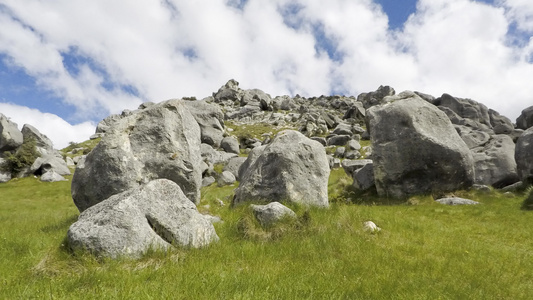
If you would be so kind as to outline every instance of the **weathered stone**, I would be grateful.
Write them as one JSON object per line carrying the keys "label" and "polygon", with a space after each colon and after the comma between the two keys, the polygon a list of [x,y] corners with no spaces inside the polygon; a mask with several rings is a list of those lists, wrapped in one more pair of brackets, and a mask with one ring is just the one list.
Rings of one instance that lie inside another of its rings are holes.
{"label": "weathered stone", "polygon": [[427,194],[439,191],[451,191],[469,187],[473,184],[474,170],[472,154],[466,145],[459,136],[448,118],[442,111],[415,95],[414,97],[400,100],[378,107],[373,107],[367,110],[367,115],[373,148],[374,173],[378,195],[396,198],[404,198],[417,194]]}
{"label": "weathered stone", "polygon": [[218,105],[208,103],[202,100],[200,101],[182,101],[185,105],[199,125],[201,134],[201,139],[202,143],[205,143],[215,147],[219,147],[222,140],[224,131],[224,115],[221,109]]}
{"label": "weathered stone", "polygon": [[354,160],[344,159],[341,164],[345,172],[348,176],[352,177],[355,171],[362,168],[363,167],[368,164],[372,164],[374,162],[373,161],[369,159]]}
{"label": "weathered stone", "polygon": [[201,171],[199,162],[201,161],[200,144],[200,130],[198,124],[181,100],[169,100],[147,108],[133,115],[123,118],[112,127],[96,147],[88,154],[83,168],[78,165],[72,181],[72,195],[77,208],[82,211],[109,197],[158,178],[165,178],[177,183],[190,200],[195,204],[199,201],[201,181]]}
{"label": "weathered stone", "polygon": [[376,91],[367,93],[363,93],[359,95],[358,94],[357,100],[363,103],[364,108],[367,109],[373,106],[378,105],[383,103],[383,99],[387,96],[391,96],[395,95],[395,91],[392,87],[388,86],[380,86]]}
{"label": "weathered stone", "polygon": [[359,151],[351,150],[346,152],[345,151],[344,157],[347,159],[357,159],[361,157],[361,155]]}
{"label": "weathered stone", "polygon": [[349,150],[355,150],[357,151],[361,149],[362,148],[359,142],[355,140],[352,139],[347,142],[346,145]]}
{"label": "weathered stone", "polygon": [[453,197],[449,198],[442,198],[434,201],[447,205],[475,205],[480,204],[479,202],[468,199],[461,198],[457,197]]}
{"label": "weathered stone", "polygon": [[496,188],[500,188],[517,182],[519,179],[517,172],[517,167],[514,156],[515,152],[515,145],[511,138],[507,135],[494,135],[491,140],[483,147],[476,148],[472,149],[475,168],[475,184],[493,185]]}
{"label": "weathered stone", "polygon": [[260,224],[264,227],[269,227],[286,218],[291,218],[295,219],[297,217],[294,211],[278,202],[272,202],[266,205],[250,205],[254,215]]}
{"label": "weathered stone", "polygon": [[525,130],[533,126],[533,106],[531,106],[527,108],[523,110],[522,109],[521,115],[517,118],[516,122],[517,128]]}
{"label": "weathered stone", "polygon": [[351,124],[341,123],[337,125],[337,127],[333,130],[332,134],[339,135],[352,135],[353,133]]}
{"label": "weathered stone", "polygon": [[30,169],[30,172],[33,174],[40,175],[50,171],[54,171],[60,175],[69,175],[71,174],[70,170],[67,165],[67,164],[63,159],[53,155],[44,155],[46,156],[39,157],[35,160]]}
{"label": "weathered stone", "polygon": [[223,171],[218,177],[217,182],[218,186],[223,186],[230,185],[236,182],[236,178],[233,173],[232,173],[228,171]]}
{"label": "weathered stone", "polygon": [[44,182],[52,182],[65,181],[68,179],[66,179],[62,176],[54,171],[48,171],[41,176],[40,180]]}
{"label": "weathered stone", "polygon": [[114,114],[107,117],[101,121],[97,124],[96,131],[95,133],[105,133],[117,122],[121,119],[122,119],[122,116],[117,114]]}
{"label": "weathered stone", "polygon": [[239,88],[239,84],[236,80],[232,79],[231,79],[215,93],[213,94],[214,100],[217,103],[229,100],[230,101],[240,101],[244,92],[243,90]]}
{"label": "weathered stone", "polygon": [[365,221],[363,224],[363,230],[364,230],[371,233],[375,233],[381,231],[381,228],[377,226],[374,222],[370,221]]}
{"label": "weathered stone", "polygon": [[496,111],[489,109],[488,112],[490,119],[490,123],[496,135],[497,134],[510,134],[514,131],[514,127],[510,119],[506,117],[501,115]]}
{"label": "weathered stone", "polygon": [[207,176],[202,179],[202,187],[210,186],[212,184],[216,182],[216,179],[212,176]]}
{"label": "weathered stone", "polygon": [[224,166],[223,171],[227,171],[232,173],[238,181],[239,179],[240,181],[239,174],[239,170],[240,168],[244,163],[247,159],[246,157],[235,157],[230,159],[226,165]]}
{"label": "weathered stone", "polygon": [[22,129],[21,132],[23,136],[23,140],[26,141],[31,140],[35,141],[36,150],[41,156],[50,155],[54,155],[55,153],[52,142],[46,135],[42,134],[34,127],[28,124],[25,124]]}
{"label": "weathered stone", "polygon": [[488,133],[465,126],[461,125],[455,125],[455,128],[460,136],[466,144],[470,149],[481,147],[488,143],[490,139],[490,135]]}
{"label": "weathered stone", "polygon": [[253,151],[241,168],[244,172],[239,172],[241,181],[239,187],[235,190],[234,205],[247,201],[266,201],[271,202],[281,200],[322,207],[328,206],[328,192],[327,187],[330,170],[325,150],[321,144],[306,137],[297,131],[286,130],[277,134],[271,143]]}
{"label": "weathered stone", "polygon": [[339,158],[343,158],[346,151],[346,148],[344,147],[339,147],[335,149],[334,156]]}
{"label": "weathered stone", "polygon": [[533,127],[528,128],[518,140],[516,144],[515,153],[515,160],[517,164],[517,169],[520,180],[527,184],[533,184]]}
{"label": "weathered stone", "polygon": [[[480,130],[486,129],[490,129],[491,125],[489,113],[488,108],[484,105],[476,101],[469,99],[456,98],[448,94],[444,94],[439,98],[435,100],[439,107],[445,107],[451,110],[457,114],[462,120],[456,121],[451,117],[452,124],[463,125],[469,125],[474,128]],[[466,121],[470,121],[470,124],[464,123]]]}
{"label": "weathered stone", "polygon": [[17,124],[9,120],[7,117],[0,113],[0,153],[7,151],[15,150],[22,145],[23,141],[23,136],[21,132],[18,128]]}
{"label": "weathered stone", "polygon": [[371,162],[360,169],[354,171],[353,176],[353,187],[358,190],[365,191],[374,187],[375,185],[373,165]]}
{"label": "weathered stone", "polygon": [[349,135],[334,135],[327,139],[327,142],[328,146],[344,146],[350,139],[351,141],[351,136]]}
{"label": "weathered stone", "polygon": [[69,245],[73,250],[84,249],[96,255],[114,258],[124,256],[137,258],[150,249],[166,249],[172,246],[199,248],[219,240],[212,224],[198,212],[195,206],[184,194],[178,185],[167,179],[158,179],[115,195],[87,209],[80,214],[78,221],[71,225],[67,234]]}
{"label": "weathered stone", "polygon": [[233,153],[229,153],[222,151],[218,151],[212,148],[210,145],[202,143],[201,146],[201,155],[204,160],[213,165],[215,164],[226,163],[227,163],[231,158],[239,156],[237,154]]}
{"label": "weathered stone", "polygon": [[67,165],[67,167],[74,167],[76,165],[74,161],[71,157],[67,156],[65,159],[65,161]]}
{"label": "weathered stone", "polygon": [[311,137],[311,139],[318,142],[324,146],[327,146],[327,142],[325,138],[323,137]]}
{"label": "weathered stone", "polygon": [[220,145],[222,149],[224,149],[225,152],[230,153],[240,154],[240,151],[239,142],[235,137],[231,136],[227,137],[226,137],[222,140]]}

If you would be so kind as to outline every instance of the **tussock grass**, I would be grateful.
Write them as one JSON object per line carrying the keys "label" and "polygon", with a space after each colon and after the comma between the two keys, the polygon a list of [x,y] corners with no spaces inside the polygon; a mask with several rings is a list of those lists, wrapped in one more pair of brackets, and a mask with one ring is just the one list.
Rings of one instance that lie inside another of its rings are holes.
{"label": "tussock grass", "polygon": [[[458,191],[456,195],[480,201],[480,206],[447,206],[436,203],[431,196],[418,196],[389,206],[374,195],[360,195],[345,191],[351,183],[343,171],[333,170],[329,187],[332,202],[329,210],[291,206],[300,218],[269,229],[260,228],[245,204],[230,209],[233,187],[207,187],[202,190],[201,212],[220,216],[224,222],[214,224],[221,241],[203,249],[152,251],[139,260],[121,260],[98,259],[86,253],[71,253],[65,243],[66,230],[79,215],[70,197],[69,182],[43,183],[32,177],[0,185],[0,299],[328,299],[530,299],[532,289],[531,272],[533,268],[533,242],[531,238],[531,212],[520,209],[525,197],[522,193],[510,198],[496,191],[488,194],[472,191]],[[361,224],[369,219],[383,229],[377,235],[365,232]]]}

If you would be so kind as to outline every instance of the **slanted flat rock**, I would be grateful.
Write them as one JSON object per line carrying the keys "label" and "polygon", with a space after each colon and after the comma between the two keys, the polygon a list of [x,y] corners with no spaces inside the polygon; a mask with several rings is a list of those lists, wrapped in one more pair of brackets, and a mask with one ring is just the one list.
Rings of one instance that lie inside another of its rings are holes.
{"label": "slanted flat rock", "polygon": [[224,115],[221,109],[218,105],[208,103],[204,100],[200,100],[198,101],[185,101],[183,102],[196,120],[200,128],[201,134],[201,140],[202,142],[218,148],[223,138],[224,128]]}
{"label": "slanted flat rock", "polygon": [[442,204],[449,205],[475,205],[480,204],[479,202],[468,199],[461,198],[457,197],[452,197],[448,198],[443,198],[436,200],[438,202]]}
{"label": "slanted flat rock", "polygon": [[475,167],[475,184],[491,185],[497,188],[501,188],[519,181],[519,178],[517,172],[517,165],[514,158],[515,150],[515,145],[510,136],[501,134],[503,135],[494,135],[489,142],[482,147],[472,149]]}
{"label": "slanted flat rock", "polygon": [[137,258],[150,249],[167,249],[173,245],[181,247],[191,247],[196,248],[206,246],[219,239],[212,224],[202,215],[197,211],[196,207],[184,194],[176,183],[165,179],[158,179],[115,195],[87,209],[80,214],[78,221],[70,226],[67,236],[70,247],[75,250],[84,249],[98,256],[115,258],[123,256]]}

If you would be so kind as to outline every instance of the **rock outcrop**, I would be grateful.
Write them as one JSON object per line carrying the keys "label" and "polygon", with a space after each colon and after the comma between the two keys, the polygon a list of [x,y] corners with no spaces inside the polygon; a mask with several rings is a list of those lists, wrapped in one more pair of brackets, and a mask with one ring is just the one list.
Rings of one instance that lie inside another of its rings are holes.
{"label": "rock outcrop", "polygon": [[123,256],[137,258],[150,249],[166,249],[172,246],[199,248],[219,240],[212,224],[202,215],[198,212],[195,205],[184,195],[179,186],[170,180],[158,179],[115,195],[87,209],[80,214],[78,221],[71,225],[67,234],[69,245],[74,250],[87,250],[92,253],[99,256],[115,258]]}
{"label": "rock outcrop", "polygon": [[18,129],[17,124],[11,121],[5,116],[2,114],[0,114],[0,153],[3,153],[5,151],[10,151],[15,150],[22,145],[23,141],[23,137],[22,132]]}
{"label": "rock outcrop", "polygon": [[528,184],[533,184],[533,127],[528,128],[518,140],[516,145],[515,152],[515,158],[517,165],[517,169],[520,180]]}
{"label": "rock outcrop", "polygon": [[72,195],[77,208],[82,211],[114,195],[159,178],[166,178],[178,184],[189,199],[194,203],[198,203],[200,194],[199,190],[201,186],[200,151],[200,129],[196,121],[181,100],[171,100],[152,106],[123,118],[110,127],[101,141],[87,156],[83,167],[78,166],[74,175],[72,183]]}
{"label": "rock outcrop", "polygon": [[457,133],[450,121],[443,112],[413,93],[404,93],[405,98],[380,106],[375,106],[367,110],[367,115],[373,149],[372,155],[376,187],[379,195],[387,197],[402,198],[417,194],[424,194],[449,191],[470,187],[474,181],[474,162],[471,152]]}
{"label": "rock outcrop", "polygon": [[272,202],[266,205],[251,205],[251,208],[255,217],[258,221],[263,227],[269,227],[279,222],[285,218],[297,218],[296,213],[289,208],[278,202]]}
{"label": "rock outcrop", "polygon": [[514,158],[515,150],[515,145],[512,139],[507,135],[500,134],[494,136],[483,146],[472,149],[475,168],[475,183],[482,185],[490,185],[496,188],[501,188],[510,185],[519,181],[517,170],[517,165]]}
{"label": "rock outcrop", "polygon": [[533,106],[529,106],[531,107],[526,108],[522,111],[520,116],[516,119],[517,128],[525,130],[533,126]]}
{"label": "rock outcrop", "polygon": [[315,206],[324,207],[329,206],[327,186],[330,170],[324,147],[319,143],[308,138],[296,131],[286,130],[277,134],[270,144],[254,149],[248,159],[241,167],[240,177],[241,181],[239,187],[235,190],[234,205],[249,201],[262,202],[273,202],[281,200]]}

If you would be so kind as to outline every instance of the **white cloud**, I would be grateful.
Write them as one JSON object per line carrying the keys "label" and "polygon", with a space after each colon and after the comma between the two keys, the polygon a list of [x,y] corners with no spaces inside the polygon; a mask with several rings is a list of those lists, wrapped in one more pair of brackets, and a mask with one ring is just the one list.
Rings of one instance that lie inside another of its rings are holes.
{"label": "white cloud", "polygon": [[74,125],[72,125],[56,115],[48,113],[43,113],[38,110],[7,103],[0,103],[0,112],[18,125],[20,131],[25,123],[33,126],[52,140],[56,149],[61,149],[68,146],[69,142],[81,142],[86,140],[95,132],[95,124],[90,122],[86,122]]}
{"label": "white cloud", "polygon": [[[325,2],[321,0],[250,0],[240,9],[236,8],[240,2],[221,0],[109,1],[99,0],[80,2],[66,0],[46,1],[2,0],[0,6],[0,53],[6,53],[11,61],[36,78],[40,87],[53,92],[78,108],[78,119],[85,120],[136,107],[143,100],[157,101],[182,96],[206,97],[231,78],[237,79],[243,88],[259,88],[273,95],[292,93],[310,96],[329,94],[332,90],[343,91],[353,95],[372,90],[383,84],[392,85],[398,92],[406,89],[423,91],[438,96],[443,93],[475,99],[514,119],[521,110],[531,104],[533,66],[528,61],[532,59],[533,42],[528,41],[523,45],[509,44],[508,26],[516,21],[520,30],[533,30],[533,5],[527,0],[500,0],[497,7],[469,0],[419,0],[417,13],[411,16],[403,31],[389,31],[387,18],[380,6],[369,0],[333,0]],[[62,61],[65,54],[82,57],[78,72],[74,72]],[[133,87],[139,95],[131,95],[123,87]],[[328,52],[336,54],[332,59]]]}

